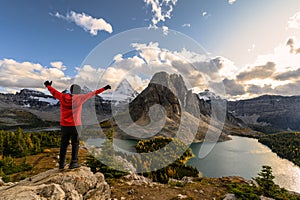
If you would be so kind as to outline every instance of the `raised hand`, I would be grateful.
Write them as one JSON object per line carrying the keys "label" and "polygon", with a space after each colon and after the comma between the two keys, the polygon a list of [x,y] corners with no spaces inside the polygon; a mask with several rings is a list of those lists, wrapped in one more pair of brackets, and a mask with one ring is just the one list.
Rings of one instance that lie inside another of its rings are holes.
{"label": "raised hand", "polygon": [[111,89],[111,86],[109,85],[107,85],[103,88],[106,90]]}
{"label": "raised hand", "polygon": [[49,82],[48,80],[44,82],[44,84],[47,88],[47,86],[51,86],[52,85],[52,81]]}

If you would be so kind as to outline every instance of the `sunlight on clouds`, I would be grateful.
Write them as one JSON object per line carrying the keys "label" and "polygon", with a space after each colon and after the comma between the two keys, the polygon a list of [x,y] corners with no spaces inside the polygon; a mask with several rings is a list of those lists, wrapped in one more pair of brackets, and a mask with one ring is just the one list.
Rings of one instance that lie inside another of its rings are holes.
{"label": "sunlight on clouds", "polygon": [[250,85],[263,86],[267,86],[273,89],[276,89],[276,87],[285,85],[291,83],[291,81],[290,80],[282,81],[278,81],[273,79],[273,77],[268,77],[270,78],[260,79],[252,79],[248,81],[245,81],[244,84],[249,86]]}
{"label": "sunlight on clouds", "polygon": [[[196,88],[193,86],[201,87],[202,91],[208,87],[208,82],[218,80],[218,72],[216,64],[209,58],[205,55],[201,55],[184,49],[181,51],[175,51],[173,52],[163,48],[160,48],[158,43],[154,43],[150,42],[149,44],[139,43],[133,43],[132,46],[138,54],[130,58],[119,55],[115,55],[115,61],[106,71],[101,81],[106,81],[115,86],[124,76],[130,82],[135,90],[140,91],[149,81],[154,74],[160,71],[164,71],[168,73],[174,73],[181,74],[186,81],[190,88]],[[229,61],[223,59],[220,63],[219,69],[226,69],[225,62],[228,66]]]}
{"label": "sunlight on clouds", "polygon": [[77,72],[77,75],[75,76],[76,82],[76,84],[78,84],[82,86],[85,86],[93,90],[97,88],[97,84],[101,78],[102,74],[103,76],[104,69],[101,68],[97,69],[90,65],[85,65],[81,68],[76,68]]}
{"label": "sunlight on clouds", "polygon": [[[296,54],[292,53],[291,52],[290,46],[289,46],[285,44],[281,44],[275,48],[273,53],[262,55],[258,56],[256,61],[255,61],[254,65],[257,65],[266,63],[270,61],[276,63],[276,72],[282,72],[288,70],[295,69],[299,68],[300,64],[300,54]],[[295,45],[298,45],[298,42],[295,41]]]}
{"label": "sunlight on clouds", "polygon": [[156,42],[154,43],[150,42],[149,45],[145,44],[135,43],[132,44],[132,47],[136,49],[136,50],[140,52],[140,56],[144,59],[146,63],[149,63],[157,61],[159,57],[160,48],[158,46],[160,45]]}
{"label": "sunlight on clouds", "polygon": [[63,65],[64,64],[60,61],[56,61],[58,62],[51,62],[50,64],[51,66],[56,68],[60,70],[64,70],[63,71],[67,69],[67,67]]}
{"label": "sunlight on clouds", "polygon": [[272,53],[267,54],[263,55],[259,55],[255,61],[251,64],[246,67],[241,69],[236,75],[236,81],[248,90],[242,95],[236,96],[236,98],[245,98],[254,97],[261,94],[285,94],[283,95],[299,94],[299,90],[296,90],[297,86],[299,86],[300,78],[300,55],[298,52],[300,45],[298,40],[294,37],[289,37],[285,43],[277,46]]}
{"label": "sunlight on clouds", "polygon": [[288,24],[288,28],[295,29],[300,29],[300,12],[297,13],[293,15],[293,16],[289,18]]}
{"label": "sunlight on clouds", "polygon": [[0,61],[0,85],[4,87],[11,88],[15,88],[12,90],[16,90],[16,88],[33,88],[37,89],[40,88],[44,88],[43,82],[47,80],[52,80],[58,89],[64,89],[71,79],[65,75],[63,71],[63,64],[59,62],[54,62],[50,64],[53,67],[46,67],[36,63],[26,62],[18,62],[12,59],[5,59]]}
{"label": "sunlight on clouds", "polygon": [[[256,97],[255,96],[266,93],[271,94],[277,94],[285,89],[290,93],[295,91],[296,86],[300,85],[300,54],[295,50],[300,46],[295,38],[275,48],[273,53],[258,56],[253,64],[249,64],[244,68],[238,68],[233,61],[221,56],[211,58],[209,55],[196,53],[183,48],[181,51],[170,51],[160,47],[159,42],[141,43],[132,43],[133,50],[134,54],[129,57],[119,54],[114,57],[114,61],[110,67],[106,69],[95,69],[90,66],[85,66],[79,71],[85,81],[84,83],[93,82],[101,80],[101,85],[110,84],[115,89],[122,79],[126,78],[130,83],[134,89],[140,92],[146,87],[154,73],[162,71],[181,74],[185,80],[189,84],[188,88],[200,92],[207,88],[214,92],[221,93],[224,87],[227,93],[226,97],[231,99]],[[98,78],[90,78],[95,76]]]}
{"label": "sunlight on clouds", "polygon": [[219,71],[218,72],[220,76],[220,77],[224,78],[233,79],[235,76],[238,70],[238,69],[234,63],[234,62],[224,57],[219,56],[218,59],[218,67]]}
{"label": "sunlight on clouds", "polygon": [[116,54],[118,55],[114,56],[113,60],[115,61],[113,62],[117,62],[123,59],[122,56],[122,54]]}
{"label": "sunlight on clouds", "polygon": [[89,31],[91,35],[96,36],[98,33],[98,31],[105,31],[109,33],[112,33],[113,31],[112,26],[108,23],[102,18],[94,18],[84,13],[77,13],[73,11],[68,12],[65,16],[57,12],[56,14],[50,14],[53,16],[66,20],[70,22],[74,22],[77,25],[81,27],[86,31]]}
{"label": "sunlight on clouds", "polygon": [[122,80],[127,73],[127,71],[123,69],[118,68],[108,67],[105,71],[101,80],[101,81],[103,84],[110,83],[113,88],[117,87],[117,86],[121,79]]}

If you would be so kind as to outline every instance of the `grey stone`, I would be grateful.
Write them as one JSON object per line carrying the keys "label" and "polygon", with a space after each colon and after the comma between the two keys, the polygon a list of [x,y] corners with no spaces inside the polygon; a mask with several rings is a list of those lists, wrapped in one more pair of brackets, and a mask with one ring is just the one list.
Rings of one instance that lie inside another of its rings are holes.
{"label": "grey stone", "polygon": [[11,186],[0,189],[2,199],[9,200],[16,200],[20,199],[25,200],[57,200],[55,199],[64,200],[79,200],[88,199],[92,200],[97,199],[104,200],[110,198],[111,191],[109,185],[105,182],[104,175],[100,173],[93,174],[90,170],[90,168],[85,167],[81,167],[73,170],[68,170],[60,171],[57,169],[52,169],[34,176],[29,179],[26,179],[15,184]]}

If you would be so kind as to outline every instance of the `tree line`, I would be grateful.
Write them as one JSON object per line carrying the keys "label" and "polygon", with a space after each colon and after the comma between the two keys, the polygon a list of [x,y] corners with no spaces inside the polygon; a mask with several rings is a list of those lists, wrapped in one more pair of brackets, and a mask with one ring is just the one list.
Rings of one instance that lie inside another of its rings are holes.
{"label": "tree line", "polygon": [[18,158],[39,153],[43,151],[46,148],[50,148],[59,147],[60,143],[60,135],[59,131],[47,132],[25,132],[20,128],[15,131],[0,131],[0,156],[4,157],[9,156],[16,158]]}
{"label": "tree line", "polygon": [[295,133],[289,132],[285,132],[281,133],[268,135],[265,135],[259,138],[259,142],[267,146],[274,152],[279,156],[282,158],[288,159],[289,160],[298,166],[300,166],[300,132],[293,132]]}
{"label": "tree line", "polygon": [[[7,131],[1,130],[0,133],[0,176],[6,181],[10,181],[10,177],[8,175],[15,173],[32,169],[32,166],[26,162],[26,156],[37,154],[43,152],[47,148],[54,148],[60,146],[60,135],[59,131],[47,132],[25,132],[20,128],[15,131]],[[21,158],[24,157],[23,163],[19,164],[16,163],[15,158]]]}

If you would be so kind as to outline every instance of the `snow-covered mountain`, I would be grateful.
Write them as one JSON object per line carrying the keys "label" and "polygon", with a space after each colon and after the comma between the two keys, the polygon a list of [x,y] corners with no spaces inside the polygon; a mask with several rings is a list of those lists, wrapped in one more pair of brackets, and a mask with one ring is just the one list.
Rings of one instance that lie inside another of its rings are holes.
{"label": "snow-covered mountain", "polygon": [[216,94],[207,89],[204,91],[199,93],[198,95],[199,99],[203,99],[205,101],[213,100],[217,100],[221,99],[221,97],[216,95]]}
{"label": "snow-covered mountain", "polygon": [[103,98],[104,100],[116,103],[122,103],[120,102],[127,103],[128,103],[132,101],[138,94],[138,92],[134,90],[130,83],[125,79],[123,79],[114,91],[110,92],[110,91],[105,92],[100,94],[99,96]]}
{"label": "snow-covered mountain", "polygon": [[53,97],[51,96],[38,91],[27,89],[22,89],[21,91],[16,93],[17,94],[0,94],[0,101],[9,104],[13,104],[18,105],[22,107],[37,109],[43,110],[50,107],[57,106],[59,101]]}

